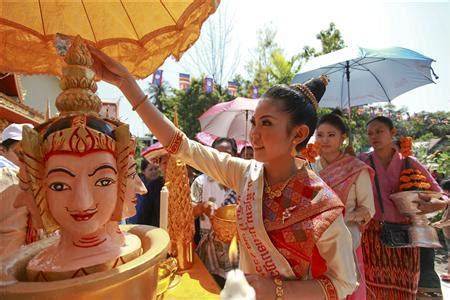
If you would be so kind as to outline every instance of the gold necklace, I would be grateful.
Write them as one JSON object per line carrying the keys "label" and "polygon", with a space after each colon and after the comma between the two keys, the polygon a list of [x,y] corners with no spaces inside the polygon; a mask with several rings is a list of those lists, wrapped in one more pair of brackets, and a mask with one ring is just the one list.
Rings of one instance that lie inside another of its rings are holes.
{"label": "gold necklace", "polygon": [[273,189],[270,186],[267,179],[265,177],[264,180],[264,189],[268,199],[271,200],[272,200],[281,196],[283,191],[290,182],[292,178],[297,174],[295,173],[287,179],[279,188]]}

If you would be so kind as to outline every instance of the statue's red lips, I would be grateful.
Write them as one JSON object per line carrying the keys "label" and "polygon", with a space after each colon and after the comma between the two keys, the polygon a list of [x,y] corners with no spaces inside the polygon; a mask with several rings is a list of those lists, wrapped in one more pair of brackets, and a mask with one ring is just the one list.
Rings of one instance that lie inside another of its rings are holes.
{"label": "statue's red lips", "polygon": [[75,220],[76,221],[80,222],[81,221],[86,221],[92,218],[97,212],[98,211],[93,211],[95,212],[83,213],[70,214]]}

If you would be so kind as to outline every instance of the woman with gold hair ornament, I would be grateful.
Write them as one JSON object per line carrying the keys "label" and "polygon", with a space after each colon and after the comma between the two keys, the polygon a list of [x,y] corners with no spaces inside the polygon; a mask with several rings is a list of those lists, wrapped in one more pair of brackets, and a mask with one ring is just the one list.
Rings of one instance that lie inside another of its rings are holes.
{"label": "woman with gold hair ornament", "polygon": [[138,86],[135,80],[125,68],[100,51],[90,48],[95,61],[94,65],[100,78],[119,87],[148,127],[171,154],[237,192],[240,197],[237,210],[237,226],[240,245],[240,267],[247,276],[247,280],[255,288],[258,299],[333,299],[344,298],[353,292],[357,285],[355,266],[353,258],[351,237],[342,217],[343,205],[335,193],[296,156],[298,151],[304,147],[313,133],[317,122],[317,105],[325,90],[327,82],[326,78],[314,79],[303,85],[288,86],[278,85],[271,88],[263,95],[252,119],[251,142],[254,149],[255,160],[244,160],[209,148],[189,139],[153,106]]}
{"label": "woman with gold hair ornament", "polygon": [[134,165],[130,156],[134,151],[134,145],[127,125],[115,121],[99,118],[100,101],[94,93],[96,89],[92,67],[92,59],[84,44],[75,39],[65,58],[67,64],[61,84],[63,91],[56,100],[56,106],[60,112],[59,116],[33,129],[25,127],[22,143],[22,156],[25,169],[19,174],[22,188],[30,188],[40,219],[44,229],[49,233],[59,230],[60,236],[58,241],[42,251],[30,260],[27,266],[27,274],[30,281],[51,281],[72,278],[111,269],[123,264],[139,256],[142,252],[140,239],[136,235],[130,234],[123,235],[117,226],[117,222],[133,213],[132,198],[136,192],[147,192],[133,177]]}

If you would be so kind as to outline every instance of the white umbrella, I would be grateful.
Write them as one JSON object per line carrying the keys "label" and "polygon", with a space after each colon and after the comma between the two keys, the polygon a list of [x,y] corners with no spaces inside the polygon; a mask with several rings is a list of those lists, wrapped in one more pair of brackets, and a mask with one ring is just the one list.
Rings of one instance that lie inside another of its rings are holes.
{"label": "white umbrella", "polygon": [[295,76],[293,83],[301,83],[311,78],[326,74],[330,80],[325,93],[319,104],[322,107],[339,107],[344,108],[378,102],[390,102],[396,97],[408,91],[426,84],[433,83],[432,74],[437,78],[430,65],[434,60],[414,51],[399,47],[380,49],[373,49],[357,47],[349,47],[324,55],[314,58],[307,62],[299,74]]}

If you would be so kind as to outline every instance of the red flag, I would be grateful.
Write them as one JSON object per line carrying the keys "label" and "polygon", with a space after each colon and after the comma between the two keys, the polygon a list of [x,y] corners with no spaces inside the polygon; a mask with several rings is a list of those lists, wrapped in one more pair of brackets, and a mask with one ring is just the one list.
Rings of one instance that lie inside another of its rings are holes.
{"label": "red flag", "polygon": [[180,90],[184,90],[185,91],[189,90],[190,86],[190,76],[189,74],[179,73],[179,84]]}
{"label": "red flag", "polygon": [[237,96],[237,89],[238,87],[236,82],[230,81],[228,83],[228,95],[233,96]]}

